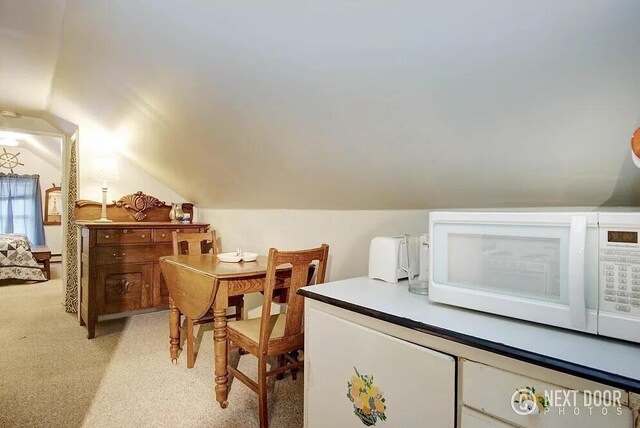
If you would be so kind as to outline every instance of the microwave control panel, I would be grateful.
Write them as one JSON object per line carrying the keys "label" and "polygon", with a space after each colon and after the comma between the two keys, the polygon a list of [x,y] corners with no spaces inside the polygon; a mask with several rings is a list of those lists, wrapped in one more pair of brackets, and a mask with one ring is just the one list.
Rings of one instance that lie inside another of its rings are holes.
{"label": "microwave control panel", "polygon": [[640,316],[640,230],[617,228],[601,228],[600,233],[599,264],[599,275],[600,279],[599,290],[599,307],[601,311],[617,313],[621,315]]}

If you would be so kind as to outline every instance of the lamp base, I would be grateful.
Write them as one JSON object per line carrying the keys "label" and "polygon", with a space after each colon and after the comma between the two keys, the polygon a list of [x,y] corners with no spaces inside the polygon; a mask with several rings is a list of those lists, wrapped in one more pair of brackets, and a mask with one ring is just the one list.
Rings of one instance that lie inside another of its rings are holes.
{"label": "lamp base", "polygon": [[94,222],[101,223],[109,223],[114,221],[106,218],[99,218],[101,219],[94,220]]}
{"label": "lamp base", "polygon": [[95,220],[95,222],[102,223],[108,223],[113,222],[113,221],[107,218],[106,202],[107,198],[107,193],[106,180],[104,183],[103,181],[102,194],[101,219]]}

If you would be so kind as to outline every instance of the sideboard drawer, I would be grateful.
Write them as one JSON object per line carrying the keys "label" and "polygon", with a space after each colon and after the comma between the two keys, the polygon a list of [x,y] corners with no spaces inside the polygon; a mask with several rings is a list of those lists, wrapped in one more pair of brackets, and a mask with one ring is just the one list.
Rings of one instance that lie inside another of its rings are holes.
{"label": "sideboard drawer", "polygon": [[153,242],[171,242],[172,238],[171,237],[171,233],[177,229],[162,229],[160,230],[154,230],[153,233]]}
{"label": "sideboard drawer", "polygon": [[165,244],[159,244],[152,246],[113,246],[96,248],[96,265],[100,266],[104,265],[149,262],[158,262],[159,257],[172,254],[172,248],[170,243]]}
{"label": "sideboard drawer", "polygon": [[186,225],[182,227],[178,227],[174,229],[157,229],[153,230],[153,242],[172,242],[172,234],[174,231],[179,233],[182,232],[189,232],[193,233],[202,232],[206,230],[205,228],[197,227],[193,227],[189,225]]}
{"label": "sideboard drawer", "polygon": [[146,243],[151,242],[151,229],[105,229],[103,230],[98,230],[96,239],[98,245],[124,244],[135,243]]}
{"label": "sideboard drawer", "polygon": [[155,229],[157,230],[153,230],[153,241],[156,242],[172,242],[172,232],[176,230],[177,229],[159,229],[161,230]]}

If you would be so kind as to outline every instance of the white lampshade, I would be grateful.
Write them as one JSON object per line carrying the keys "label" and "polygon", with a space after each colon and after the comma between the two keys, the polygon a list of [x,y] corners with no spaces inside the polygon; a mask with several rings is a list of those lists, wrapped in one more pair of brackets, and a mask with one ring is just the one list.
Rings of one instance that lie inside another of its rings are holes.
{"label": "white lampshade", "polygon": [[107,156],[100,156],[91,159],[90,166],[89,179],[106,182],[107,181],[119,181],[119,175],[117,159],[115,157]]}

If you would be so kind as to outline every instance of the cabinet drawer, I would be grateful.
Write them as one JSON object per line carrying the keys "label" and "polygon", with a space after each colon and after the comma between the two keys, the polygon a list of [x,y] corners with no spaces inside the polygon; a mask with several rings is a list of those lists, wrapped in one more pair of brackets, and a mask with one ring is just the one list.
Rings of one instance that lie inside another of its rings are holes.
{"label": "cabinet drawer", "polygon": [[96,264],[99,266],[104,265],[149,262],[158,262],[159,257],[173,254],[170,242],[165,244],[157,244],[145,246],[113,246],[96,248]]}
{"label": "cabinet drawer", "polygon": [[462,428],[514,428],[514,425],[509,424],[505,423],[485,414],[472,410],[466,407],[462,408],[461,424]]}
{"label": "cabinet drawer", "polygon": [[176,231],[177,232],[200,232],[202,228],[186,225],[182,227],[178,227],[174,229],[157,229],[153,230],[153,242],[172,242],[172,232]]}
{"label": "cabinet drawer", "polygon": [[97,231],[97,245],[123,244],[151,242],[151,229],[105,229]]}
{"label": "cabinet drawer", "polygon": [[156,242],[172,242],[172,232],[177,230],[179,229],[162,229],[158,230],[153,230],[153,241]]}
{"label": "cabinet drawer", "polygon": [[[584,428],[617,427],[632,428],[632,411],[625,405],[629,399],[625,392],[601,384],[596,391],[575,391],[526,376],[471,361],[464,361],[462,365],[462,400],[465,406],[469,407],[519,426],[530,427],[579,427]],[[522,415],[515,412],[529,413],[520,409],[518,404],[513,402],[518,391],[527,387],[534,387],[537,396],[550,398],[548,411],[544,412],[540,405],[540,413]],[[611,403],[607,406],[597,404],[596,398],[606,391],[608,397],[619,397],[620,406]]]}

